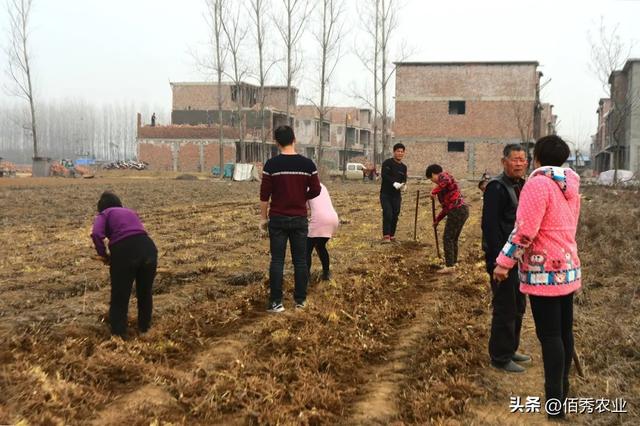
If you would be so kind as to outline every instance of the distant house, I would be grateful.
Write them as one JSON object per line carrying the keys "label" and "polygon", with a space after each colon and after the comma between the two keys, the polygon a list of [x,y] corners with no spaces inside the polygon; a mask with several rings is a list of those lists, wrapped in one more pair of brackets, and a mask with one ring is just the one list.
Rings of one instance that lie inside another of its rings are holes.
{"label": "distant house", "polygon": [[524,143],[530,146],[541,135],[554,133],[556,118],[550,104],[541,104],[539,97],[541,74],[538,70],[538,61],[522,62],[400,62],[396,64],[395,142],[402,142],[407,148],[406,161],[410,175],[423,175],[426,165],[437,162],[457,176],[480,176],[485,170],[494,174],[502,170],[500,160],[504,145],[511,143]]}

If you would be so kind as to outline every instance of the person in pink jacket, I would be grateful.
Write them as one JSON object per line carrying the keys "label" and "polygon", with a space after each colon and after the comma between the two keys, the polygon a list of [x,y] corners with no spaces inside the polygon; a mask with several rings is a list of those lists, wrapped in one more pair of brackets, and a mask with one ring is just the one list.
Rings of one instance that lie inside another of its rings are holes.
{"label": "person in pink jacket", "polygon": [[[531,308],[535,323],[537,336],[541,344],[545,377],[545,392],[547,401],[554,399],[564,402],[569,392],[569,372],[574,348],[573,327],[573,295],[581,286],[581,266],[575,237],[580,213],[579,176],[571,169],[561,167],[571,153],[568,146],[559,136],[551,135],[537,140],[534,149],[535,168],[522,190],[517,211],[515,228],[497,258],[493,276],[498,281],[505,280],[510,269],[518,264],[519,269],[520,291],[529,295]],[[563,417],[564,413],[546,411],[549,417]]]}
{"label": "person in pink jacket", "polygon": [[335,233],[339,225],[339,220],[336,211],[334,210],[330,196],[325,186],[321,184],[321,193],[315,198],[308,201],[308,205],[311,212],[308,229],[307,248],[307,267],[311,269],[313,249],[315,249],[321,261],[323,271],[322,276],[322,280],[330,280],[331,276],[330,271],[330,259],[326,246],[329,240]]}

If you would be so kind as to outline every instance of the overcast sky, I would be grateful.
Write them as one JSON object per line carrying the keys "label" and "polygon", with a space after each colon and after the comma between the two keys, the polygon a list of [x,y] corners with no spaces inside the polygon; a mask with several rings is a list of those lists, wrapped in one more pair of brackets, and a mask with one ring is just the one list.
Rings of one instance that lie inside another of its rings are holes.
{"label": "overcast sky", "polygon": [[[403,6],[399,13],[400,27],[395,36],[395,42],[406,41],[414,53],[410,59],[419,61],[538,60],[545,79],[552,78],[543,91],[543,100],[554,104],[560,121],[560,133],[580,142],[595,131],[597,101],[604,94],[600,82],[589,72],[590,50],[587,33],[596,30],[602,15],[609,26],[619,25],[619,33],[625,41],[637,43],[632,56],[640,57],[640,0],[540,0],[461,0],[455,1],[401,0]],[[168,111],[171,104],[169,81],[203,80],[190,53],[207,40],[207,28],[203,17],[205,0],[35,0],[32,31],[32,46],[37,92],[40,100],[81,99],[98,103],[127,101],[162,106]],[[345,55],[337,68],[331,98],[334,103],[342,105],[357,102],[349,97],[354,80],[363,78],[363,72],[352,51],[355,46],[361,46],[364,35],[357,30],[358,22],[355,3],[362,0],[347,0],[347,33],[344,45]],[[298,84],[306,95],[311,94],[316,48],[311,37],[307,37],[302,47],[307,66]],[[0,43],[6,43],[6,10],[0,11]],[[283,84],[282,74],[274,71],[271,75],[271,84]],[[0,54],[0,62],[4,69],[5,57]],[[277,33],[271,32],[272,40],[277,41]]]}

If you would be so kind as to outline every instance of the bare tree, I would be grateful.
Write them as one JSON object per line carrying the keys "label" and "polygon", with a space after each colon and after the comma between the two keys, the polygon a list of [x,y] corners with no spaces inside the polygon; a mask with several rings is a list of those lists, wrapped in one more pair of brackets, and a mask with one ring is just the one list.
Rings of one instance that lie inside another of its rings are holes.
{"label": "bare tree", "polygon": [[615,73],[623,68],[630,56],[634,44],[624,42],[618,33],[618,24],[611,29],[607,28],[602,17],[596,34],[588,33],[588,38],[591,48],[591,61],[589,65],[592,72],[601,83],[603,90],[611,101],[612,108],[608,118],[608,127],[609,135],[613,143],[613,156],[614,182],[617,182],[618,169],[623,166],[624,158],[620,155],[623,141],[626,121],[628,116],[637,108],[640,103],[639,94],[633,94],[621,93],[620,88],[615,86]]}
{"label": "bare tree", "polygon": [[275,19],[275,24],[285,45],[286,55],[286,76],[287,98],[286,114],[289,122],[292,114],[290,110],[292,98],[291,92],[294,81],[301,69],[302,65],[302,59],[298,48],[298,44],[303,36],[305,27],[313,8],[312,3],[308,0],[281,0],[284,8],[284,17],[280,19]]}
{"label": "bare tree", "polygon": [[[340,0],[321,0],[320,8],[319,25],[314,35],[318,44],[320,52],[319,99],[319,103],[315,105],[318,112],[320,127],[317,157],[317,162],[320,166],[323,156],[323,148],[324,136],[323,127],[328,111],[327,106],[327,102],[330,80],[340,59],[340,53],[343,34],[343,25],[344,3]],[[346,137],[346,127],[345,129],[345,139]]]}
{"label": "bare tree", "polygon": [[243,61],[242,52],[243,41],[246,36],[248,31],[248,27],[242,23],[241,16],[243,11],[241,6],[237,3],[235,8],[231,8],[230,3],[225,3],[228,9],[223,9],[222,21],[221,23],[223,31],[226,37],[226,44],[232,65],[232,72],[226,74],[232,79],[234,86],[232,89],[232,101],[235,96],[236,111],[239,133],[240,157],[242,163],[246,163],[246,149],[244,141],[244,120],[242,114],[242,109],[246,101],[250,100],[245,98],[247,93],[243,86],[243,80],[248,73],[248,69]]}
{"label": "bare tree", "polygon": [[[376,161],[377,149],[378,126],[381,126],[382,146],[382,156],[386,155],[389,150],[390,132],[389,132],[391,108],[388,102],[388,93],[390,82],[396,71],[395,65],[388,60],[391,53],[391,42],[395,33],[399,26],[398,11],[402,6],[400,0],[367,0],[361,22],[368,36],[373,42],[372,55],[356,53],[365,67],[373,76],[374,87],[373,92],[373,102],[370,96],[360,94],[355,91],[352,95],[369,105],[374,111],[374,162]],[[397,62],[402,62],[412,55],[412,49],[407,48],[406,43],[402,42],[394,53]],[[382,103],[381,108],[379,104],[380,97]]]}
{"label": "bare tree", "polygon": [[214,73],[217,79],[218,126],[219,132],[219,161],[220,175],[222,178],[224,171],[224,134],[223,111],[224,94],[222,88],[222,77],[224,72],[226,60],[226,50],[224,46],[223,15],[225,0],[206,0],[207,4],[207,12],[206,19],[209,27],[210,45],[212,52],[212,56],[207,55],[208,60],[199,63],[204,64],[204,68]]}
{"label": "bare tree", "polygon": [[373,96],[369,96],[370,88],[362,91],[354,86],[351,91],[351,96],[365,103],[374,112],[373,123],[373,151],[371,160],[374,165],[381,161],[378,157],[378,140],[380,112],[379,105],[380,87],[380,78],[379,80],[380,69],[379,65],[380,59],[380,18],[381,0],[368,0],[362,3],[358,3],[358,15],[360,18],[360,26],[372,44],[362,48],[362,44],[360,40],[353,50],[360,61],[367,71],[371,74],[373,83]]}
{"label": "bare tree", "polygon": [[528,153],[528,148],[534,137],[535,120],[534,117],[537,106],[535,101],[527,101],[515,96],[510,102],[510,104],[514,120],[519,132],[521,143],[526,145]]}
{"label": "bare tree", "polygon": [[398,27],[397,9],[399,4],[393,0],[381,0],[380,9],[380,50],[381,68],[380,72],[382,100],[382,149],[385,156],[389,150],[389,136],[388,132],[389,122],[389,110],[387,104],[387,100],[388,96],[387,91],[389,82],[394,72],[394,69],[389,69],[389,53],[390,48],[389,44],[392,36]]}
{"label": "bare tree", "polygon": [[9,41],[6,51],[8,57],[7,72],[14,87],[10,88],[10,93],[25,100],[29,103],[30,113],[30,128],[33,144],[33,158],[39,157],[34,92],[32,81],[32,71],[30,61],[29,34],[30,20],[33,2],[32,0],[8,0],[7,4],[9,20]]}
{"label": "bare tree", "polygon": [[250,5],[250,15],[253,22],[254,36],[258,53],[258,76],[259,88],[258,99],[260,106],[260,133],[262,149],[261,157],[264,163],[267,159],[267,140],[265,118],[265,106],[266,94],[265,89],[267,77],[271,69],[278,61],[266,58],[265,51],[267,36],[265,16],[268,14],[268,5],[266,0],[251,0]]}

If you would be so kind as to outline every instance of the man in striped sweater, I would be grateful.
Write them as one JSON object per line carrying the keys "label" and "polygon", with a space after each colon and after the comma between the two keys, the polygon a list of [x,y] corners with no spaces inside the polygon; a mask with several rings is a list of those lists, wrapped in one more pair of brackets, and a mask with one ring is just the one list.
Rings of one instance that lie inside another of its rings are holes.
{"label": "man in striped sweater", "polygon": [[269,312],[284,312],[282,289],[283,273],[287,241],[289,241],[294,269],[295,284],[294,297],[296,308],[304,308],[308,282],[308,268],[306,262],[306,244],[308,231],[307,208],[307,201],[318,196],[321,190],[317,169],[312,160],[296,153],[294,130],[289,126],[280,126],[275,131],[275,139],[281,154],[268,160],[264,166],[260,192],[261,208],[261,230],[269,231],[271,260],[269,273],[270,289]]}

